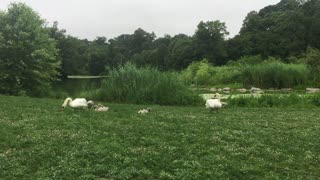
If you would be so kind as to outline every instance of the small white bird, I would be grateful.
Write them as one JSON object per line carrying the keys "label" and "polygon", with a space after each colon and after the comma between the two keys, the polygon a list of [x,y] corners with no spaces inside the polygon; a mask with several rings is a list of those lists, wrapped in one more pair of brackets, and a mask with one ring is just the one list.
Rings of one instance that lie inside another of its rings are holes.
{"label": "small white bird", "polygon": [[86,103],[88,104],[88,108],[92,109],[97,112],[104,112],[108,111],[109,107],[105,107],[104,105],[100,104],[95,105],[93,101],[91,100],[90,100]]}
{"label": "small white bird", "polygon": [[145,114],[151,112],[151,108],[146,108],[148,109],[143,109],[138,111],[139,114]]}
{"label": "small white bird", "polygon": [[63,104],[62,105],[61,111],[63,111],[66,106],[68,105],[72,108],[87,108],[88,106],[88,101],[84,98],[77,98],[73,100],[70,98],[66,98]]}
{"label": "small white bird", "polygon": [[99,112],[104,112],[108,111],[109,107],[106,107],[100,104],[96,105],[94,105],[94,111]]}

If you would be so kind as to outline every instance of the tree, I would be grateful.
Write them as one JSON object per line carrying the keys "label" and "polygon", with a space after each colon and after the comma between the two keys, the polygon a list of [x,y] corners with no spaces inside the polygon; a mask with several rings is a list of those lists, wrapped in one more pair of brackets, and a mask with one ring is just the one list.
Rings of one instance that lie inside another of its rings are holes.
{"label": "tree", "polygon": [[123,34],[109,41],[110,44],[112,44],[113,48],[125,58],[121,59],[121,64],[123,64],[127,62],[134,55],[140,53],[144,50],[148,50],[151,49],[152,42],[153,42],[155,38],[155,34],[153,33],[149,33],[140,28],[136,29],[133,34]]}
{"label": "tree", "polygon": [[318,0],[311,0],[307,2],[302,6],[303,10],[303,13],[307,16],[306,19],[306,26],[308,27],[307,36],[308,45],[315,48],[320,49],[320,30],[319,32],[320,26],[320,1]]}
{"label": "tree", "polygon": [[226,31],[226,26],[224,22],[216,21],[211,21],[205,22],[201,21],[197,27],[197,29],[194,36],[194,42],[196,47],[197,57],[199,59],[204,59],[204,58],[208,59],[210,63],[221,65],[226,63],[227,57],[226,49],[225,44],[225,37],[229,34],[227,30]]}
{"label": "tree", "polygon": [[160,70],[167,70],[166,61],[166,60],[168,56],[168,47],[171,41],[171,37],[168,35],[164,36],[166,37],[159,38],[151,43],[149,47],[145,50],[144,50],[140,53],[133,55],[132,60],[136,65],[141,66],[151,66],[156,68]]}
{"label": "tree", "polygon": [[109,46],[107,42],[105,37],[97,37],[90,46],[89,51],[90,57],[88,65],[90,75],[98,75],[105,72],[105,70],[106,66],[113,67],[114,65],[111,55]]}
{"label": "tree", "polygon": [[49,90],[51,83],[57,80],[59,66],[59,62],[57,59],[58,51],[56,47],[56,43],[54,39],[50,38],[49,31],[45,26],[45,22],[38,14],[25,4],[21,3],[12,3],[6,12],[1,12],[0,17],[0,93],[11,94],[16,94],[21,92],[25,92],[29,95],[37,96],[38,95],[43,95]]}
{"label": "tree", "polygon": [[140,28],[136,30],[135,29],[134,34],[131,35],[130,42],[131,55],[142,52],[142,51],[150,48],[151,44],[155,38],[156,37],[154,33],[149,33]]}
{"label": "tree", "polygon": [[[249,13],[243,22],[243,26],[240,31],[240,35],[228,42],[228,49],[231,58],[244,56],[245,55],[260,55],[264,58],[271,56],[278,57],[284,59],[294,56],[297,56],[305,52],[309,44],[316,44],[317,40],[313,35],[312,29],[312,25],[316,25],[317,20],[312,23],[312,20],[308,19],[308,13],[314,14],[312,9],[317,6],[312,6],[303,12],[303,9],[308,3],[298,0],[281,0],[278,4],[265,7],[258,12],[253,11]],[[308,34],[312,36],[313,38],[308,38]],[[313,32],[319,32],[318,30]]]}
{"label": "tree", "polygon": [[62,60],[61,71],[63,78],[64,78],[68,75],[89,75],[88,65],[90,57],[89,50],[90,43],[86,42],[86,40],[81,40],[75,37],[69,36],[68,36],[60,41],[59,42],[60,52],[60,56]]}
{"label": "tree", "polygon": [[170,69],[179,70],[185,68],[191,63],[196,60],[198,60],[195,55],[194,45],[193,42],[192,38],[187,36],[183,34],[179,34],[174,37],[173,38],[168,47],[168,56],[165,60],[165,69]]}

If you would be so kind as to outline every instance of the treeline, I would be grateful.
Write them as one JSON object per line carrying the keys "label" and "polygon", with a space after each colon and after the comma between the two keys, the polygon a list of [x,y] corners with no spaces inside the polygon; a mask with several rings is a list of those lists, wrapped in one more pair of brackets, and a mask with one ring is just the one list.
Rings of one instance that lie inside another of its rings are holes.
{"label": "treeline", "polygon": [[147,32],[140,28],[135,30],[133,34],[124,34],[112,39],[108,40],[104,37],[97,37],[94,41],[83,40],[70,36],[66,35],[64,30],[59,30],[56,22],[50,30],[52,38],[56,40],[60,51],[59,55],[62,62],[62,67],[61,71],[63,75],[97,75],[105,73],[110,69],[123,65],[128,62],[132,62],[140,66],[151,66],[163,71],[172,70],[180,70],[187,67],[192,62],[206,57],[216,64],[223,64],[227,61],[227,57],[225,37],[227,34],[225,23],[218,21],[212,22],[200,22],[197,31],[193,37],[182,34],[177,35],[172,37],[168,35],[164,37],[156,38],[156,34]]}
{"label": "treeline", "polygon": [[124,34],[112,39],[107,40],[105,37],[97,37],[94,41],[80,40],[71,36],[66,36],[64,31],[59,31],[56,23],[52,29],[52,33],[59,36],[51,36],[57,40],[62,62],[62,74],[83,74],[94,75],[105,73],[105,68],[112,68],[124,64],[129,61],[141,66],[150,66],[155,67],[163,71],[172,70],[180,70],[184,69],[193,62],[207,59],[209,63],[220,66],[226,64],[231,60],[235,61],[244,56],[250,56],[259,55],[265,59],[271,56],[280,59],[285,62],[290,62],[295,57],[299,58],[303,56],[308,48],[320,49],[320,0],[303,1],[299,0],[282,0],[280,3],[266,7],[257,12],[255,11],[249,12],[243,23],[240,33],[231,39],[226,39],[228,32],[225,23],[218,20],[216,21],[200,22],[195,29],[195,33],[191,36],[180,34],[173,36],[158,37],[153,33],[147,32],[142,29],[137,29],[131,34]]}
{"label": "treeline", "polygon": [[[124,34],[114,38],[98,37],[92,41],[75,37],[67,34],[65,30],[59,28],[56,21],[51,28],[46,26],[46,22],[27,5],[20,3],[14,3],[10,5],[7,11],[0,11],[0,93],[9,94],[25,93],[29,95],[45,92],[50,87],[51,83],[59,79],[65,80],[68,75],[95,75],[106,74],[112,70],[129,62],[133,63],[140,67],[154,67],[161,71],[179,71],[185,69],[191,64],[206,59],[211,65],[218,66],[229,64],[237,61],[243,57],[247,57],[259,55],[263,60],[272,57],[276,58],[285,63],[294,63],[301,62],[311,66],[313,72],[319,72],[320,62],[318,58],[320,46],[320,0],[283,0],[278,4],[265,7],[258,12],[254,11],[249,12],[243,23],[240,33],[233,38],[227,40],[228,31],[225,23],[218,20],[205,22],[201,21],[195,29],[195,33],[191,36],[180,34],[173,36],[156,37],[154,33],[146,31],[140,28],[136,30],[131,34]],[[305,58],[310,51],[308,56],[309,60]]]}

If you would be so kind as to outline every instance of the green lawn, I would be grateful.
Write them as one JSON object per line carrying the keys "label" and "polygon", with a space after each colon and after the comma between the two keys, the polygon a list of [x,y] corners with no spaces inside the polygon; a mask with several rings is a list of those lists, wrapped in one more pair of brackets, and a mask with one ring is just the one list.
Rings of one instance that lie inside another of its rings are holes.
{"label": "green lawn", "polygon": [[182,107],[150,106],[153,110],[151,114],[139,115],[137,111],[148,106],[117,104],[105,104],[111,108],[108,113],[99,113],[91,111],[74,111],[68,108],[63,112],[59,112],[63,100],[43,99],[37,99],[22,97],[12,97],[0,96],[0,179],[42,179],[47,178],[60,179],[206,179],[227,178],[246,179],[250,178],[259,179],[263,178],[320,179],[320,108],[307,108],[303,109],[293,108],[231,108],[223,109],[219,112],[209,112],[203,107]]}

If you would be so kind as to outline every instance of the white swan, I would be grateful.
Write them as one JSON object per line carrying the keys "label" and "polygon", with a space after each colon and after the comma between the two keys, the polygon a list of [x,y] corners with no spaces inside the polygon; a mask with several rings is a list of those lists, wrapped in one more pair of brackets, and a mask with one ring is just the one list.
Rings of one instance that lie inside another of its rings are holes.
{"label": "white swan", "polygon": [[62,105],[61,111],[62,109],[62,112],[67,105],[68,105],[73,108],[84,108],[88,107],[88,106],[90,103],[90,101],[88,101],[84,98],[77,98],[73,100],[70,98],[66,98],[63,104]]}
{"label": "white swan", "polygon": [[222,107],[222,103],[221,103],[220,99],[209,99],[207,100],[205,105],[207,109],[213,109],[211,110],[216,109],[217,109],[217,110],[221,108]]}
{"label": "white swan", "polygon": [[217,110],[227,105],[227,103],[226,102],[222,102],[220,101],[220,97],[221,95],[217,93],[214,95],[215,99],[210,99],[206,100],[206,101],[205,105],[207,109],[211,109],[212,110],[216,109]]}

